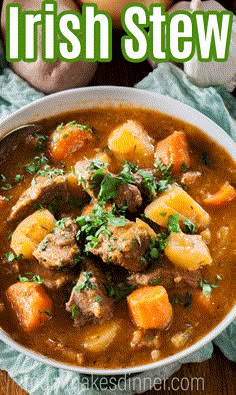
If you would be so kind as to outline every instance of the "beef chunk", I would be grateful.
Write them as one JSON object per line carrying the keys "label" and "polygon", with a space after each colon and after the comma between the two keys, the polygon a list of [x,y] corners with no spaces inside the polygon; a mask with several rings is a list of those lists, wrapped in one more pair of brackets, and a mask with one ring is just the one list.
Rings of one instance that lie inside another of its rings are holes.
{"label": "beef chunk", "polygon": [[[107,172],[106,168],[97,170],[95,169],[92,161],[85,160],[77,162],[75,166],[75,170],[81,183],[83,187],[92,198],[97,199],[100,189],[100,185],[104,177]],[[142,204],[142,199],[141,194],[138,188],[134,185],[127,183],[125,183],[118,186],[117,191],[117,197],[111,200],[118,206],[123,205],[127,205],[127,209],[132,213],[137,211],[137,210]],[[112,178],[116,178],[118,176],[109,172]]]}
{"label": "beef chunk", "polygon": [[54,290],[60,289],[61,288],[75,280],[77,274],[69,270],[64,272],[65,271],[57,270],[50,270],[46,269],[43,265],[38,265],[37,263],[37,269],[35,270],[35,274],[39,275],[43,280],[43,284],[44,284],[46,288]]}
{"label": "beef chunk", "polygon": [[106,285],[106,280],[104,275],[98,266],[90,261],[87,261],[84,266],[84,270],[82,271],[76,284],[72,291],[69,301],[66,304],[66,311],[71,312],[74,319],[74,323],[76,326],[80,326],[84,325],[86,321],[101,319],[106,320],[110,318],[112,314],[113,299],[107,296]]}
{"label": "beef chunk", "polygon": [[79,249],[77,245],[75,237],[77,232],[77,227],[71,218],[63,218],[62,220],[58,221],[58,225],[54,228],[52,232],[45,237],[33,253],[39,262],[47,268],[58,268],[73,265],[78,257],[79,253]]}
{"label": "beef chunk", "polygon": [[123,184],[118,187],[118,196],[114,199],[113,200],[114,202],[118,207],[122,205],[127,205],[127,210],[132,213],[135,213],[137,210],[142,204],[142,199],[141,194],[139,190],[135,185],[129,184]]}
{"label": "beef chunk", "polygon": [[121,266],[131,271],[136,272],[141,271],[145,269],[145,262],[142,258],[150,244],[151,237],[146,228],[142,227],[136,223],[127,220],[125,226],[121,227],[109,226],[106,229],[110,232],[110,236],[105,233],[100,233],[98,237],[99,243],[95,247],[90,250],[90,252],[101,257],[104,262],[111,263]]}
{"label": "beef chunk", "polygon": [[154,330],[148,330],[138,329],[133,332],[133,334],[130,345],[132,349],[149,348],[154,350],[158,350],[159,349],[161,344],[160,339],[160,334],[153,331]]}
{"label": "beef chunk", "polygon": [[55,199],[59,201],[66,202],[67,198],[66,178],[60,175],[53,178],[46,176],[45,177],[41,176],[35,178],[35,182],[22,194],[16,204],[12,207],[11,212],[9,218],[11,220],[17,220],[21,219],[35,211],[35,203],[46,205],[50,203]]}
{"label": "beef chunk", "polygon": [[75,166],[75,173],[77,174],[79,181],[82,186],[91,197],[93,198],[97,197],[100,188],[100,184],[106,172],[105,168],[98,172],[97,171],[92,164],[93,164],[93,162],[89,160],[82,160],[78,162],[77,162]]}
{"label": "beef chunk", "polygon": [[171,288],[188,286],[192,288],[197,288],[201,279],[201,274],[200,270],[193,271],[189,271],[180,269],[172,268],[161,267],[157,267],[145,273],[141,274],[138,273],[130,275],[128,279],[129,284],[142,286],[151,285],[162,284],[165,288],[169,289]]}

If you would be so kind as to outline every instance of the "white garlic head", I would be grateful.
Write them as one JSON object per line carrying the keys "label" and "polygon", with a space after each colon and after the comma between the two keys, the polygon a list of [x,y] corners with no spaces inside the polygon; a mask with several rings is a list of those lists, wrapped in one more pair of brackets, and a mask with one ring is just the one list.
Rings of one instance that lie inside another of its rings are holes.
{"label": "white garlic head", "polygon": [[[184,70],[193,83],[199,86],[209,86],[224,85],[229,91],[233,91],[236,86],[236,18],[234,17],[232,34],[231,39],[228,60],[223,62],[212,61],[206,62],[199,61],[197,55],[195,54],[192,59],[184,63]],[[197,0],[192,0],[191,2],[183,1],[179,2],[169,9],[169,13],[179,10],[184,10],[192,12],[200,10],[203,11],[223,11],[226,9],[216,1],[212,0],[205,1]]]}

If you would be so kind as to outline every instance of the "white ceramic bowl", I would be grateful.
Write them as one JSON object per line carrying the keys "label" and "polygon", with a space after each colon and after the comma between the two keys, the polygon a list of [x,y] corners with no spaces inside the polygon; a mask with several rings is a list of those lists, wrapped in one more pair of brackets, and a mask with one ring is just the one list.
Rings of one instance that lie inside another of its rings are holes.
{"label": "white ceramic bowl", "polygon": [[[81,88],[57,93],[36,101],[24,107],[0,122],[0,139],[9,133],[8,132],[22,125],[39,121],[44,118],[51,117],[67,112],[85,108],[86,109],[95,107],[115,106],[126,105],[130,107],[140,107],[150,109],[157,110],[183,120],[198,127],[220,145],[223,146],[234,160],[236,163],[236,145],[230,137],[217,125],[205,116],[190,107],[171,98],[156,93],[152,93],[134,88],[101,86],[103,87],[95,87]],[[99,369],[87,368],[61,363],[38,354],[20,345],[10,338],[4,331],[0,330],[0,339],[17,350],[39,361],[59,368],[63,368],[81,373],[104,375],[115,375],[142,372],[146,370],[157,368],[175,362],[184,357],[198,350],[219,335],[236,317],[236,306],[234,306],[224,319],[212,330],[205,336],[190,347],[169,357],[156,362],[135,367],[118,369]]]}

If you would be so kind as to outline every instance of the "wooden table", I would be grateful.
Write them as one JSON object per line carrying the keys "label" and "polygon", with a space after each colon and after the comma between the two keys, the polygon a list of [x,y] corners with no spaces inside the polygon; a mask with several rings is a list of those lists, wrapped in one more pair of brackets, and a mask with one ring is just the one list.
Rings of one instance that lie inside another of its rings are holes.
{"label": "wooden table", "polygon": [[[161,386],[157,386],[155,390],[146,392],[146,395],[152,395],[157,394],[161,395],[167,393],[171,395],[196,394],[200,395],[204,394],[215,395],[236,395],[236,363],[227,360],[220,351],[216,348],[211,360],[198,364],[199,363],[185,365],[171,378],[167,382]],[[90,85],[109,85],[132,86],[153,70],[147,62],[136,64],[126,62],[119,51],[121,32],[114,32],[113,54],[113,58],[112,62],[99,64],[97,72]],[[13,382],[6,372],[0,371],[0,395],[25,395],[28,394]],[[236,89],[233,94],[236,96]]]}

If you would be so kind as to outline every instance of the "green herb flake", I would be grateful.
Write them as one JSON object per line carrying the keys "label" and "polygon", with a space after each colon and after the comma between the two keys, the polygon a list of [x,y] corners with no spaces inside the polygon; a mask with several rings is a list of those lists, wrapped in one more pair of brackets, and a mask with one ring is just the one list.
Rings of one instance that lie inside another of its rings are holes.
{"label": "green herb flake", "polygon": [[6,176],[4,174],[0,174],[0,181],[2,182],[6,182],[7,180]]}
{"label": "green herb flake", "polygon": [[171,303],[174,305],[179,303],[179,295],[175,294],[174,294],[171,300]]}
{"label": "green herb flake", "polygon": [[18,174],[14,177],[14,181],[17,183],[20,182],[24,180],[24,175]]}
{"label": "green herb flake", "polygon": [[179,224],[179,214],[171,214],[173,215],[169,215],[168,220],[167,228],[170,232],[174,232],[177,233],[181,231]]}
{"label": "green herb flake", "polygon": [[180,171],[183,172],[187,170],[188,168],[188,167],[185,162],[182,162],[182,164],[180,168]]}
{"label": "green herb flake", "polygon": [[46,310],[39,310],[40,315],[41,314],[45,314],[49,317],[53,316],[52,315],[52,313],[48,310],[44,309]]}
{"label": "green herb flake", "polygon": [[184,232],[188,234],[194,234],[194,233],[196,229],[196,228],[195,224],[191,221],[187,219],[188,220],[183,221],[184,226],[185,224]]}
{"label": "green herb flake", "polygon": [[91,281],[91,276],[92,278],[93,274],[92,272],[88,272],[84,271],[83,274],[85,278],[85,280],[79,284],[74,287],[74,290],[80,292],[83,290],[89,291],[87,290],[91,289],[96,289],[96,284]]}
{"label": "green herb flake", "polygon": [[41,278],[39,275],[34,275],[32,278],[33,281],[38,284],[41,284],[45,281],[42,279]]}
{"label": "green herb flake", "polygon": [[18,280],[21,282],[29,282],[29,281],[28,277],[22,276],[19,274],[18,276]]}
{"label": "green herb flake", "polygon": [[101,297],[98,295],[97,294],[94,298],[95,302],[99,303],[102,307],[103,303]]}
{"label": "green herb flake", "polygon": [[74,303],[71,308],[71,318],[74,320],[76,318],[77,312],[77,307]]}
{"label": "green herb flake", "polygon": [[15,255],[10,251],[6,253],[3,255],[7,258],[8,262],[12,262],[15,258]]}
{"label": "green herb flake", "polygon": [[207,296],[210,297],[212,292],[212,289],[220,287],[219,286],[219,284],[210,283],[208,280],[200,280],[200,283],[199,284],[202,289],[202,293]]}
{"label": "green herb flake", "polygon": [[155,286],[162,282],[163,280],[164,279],[160,276],[158,276],[158,277],[150,281],[149,283],[151,286]]}
{"label": "green herb flake", "polygon": [[1,191],[2,190],[6,191],[12,189],[12,185],[8,183],[4,185],[1,187]]}

